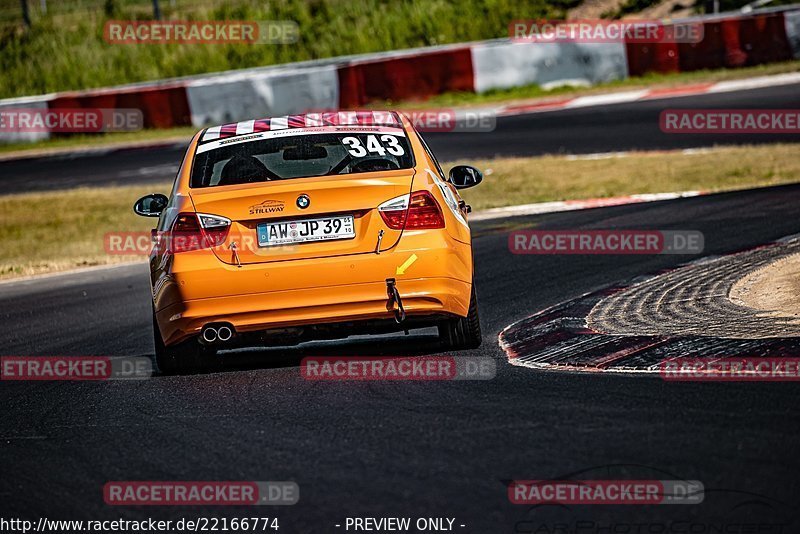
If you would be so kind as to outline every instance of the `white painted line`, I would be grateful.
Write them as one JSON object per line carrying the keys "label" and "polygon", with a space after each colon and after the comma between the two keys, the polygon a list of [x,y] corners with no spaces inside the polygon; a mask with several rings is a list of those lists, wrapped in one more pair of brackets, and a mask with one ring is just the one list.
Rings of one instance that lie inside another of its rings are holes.
{"label": "white painted line", "polygon": [[630,91],[597,95],[578,97],[564,104],[564,108],[573,108],[598,106],[636,101],[646,96],[650,90],[639,90],[637,91]]}
{"label": "white painted line", "polygon": [[714,84],[707,92],[714,93],[752,89],[800,83],[800,72],[782,74],[746,79],[725,81]]}
{"label": "white painted line", "polygon": [[118,269],[122,269],[137,265],[147,265],[147,259],[142,260],[86,267],[54,272],[38,274],[0,280],[0,286],[13,284],[16,285],[24,285],[59,277]]}
{"label": "white painted line", "polygon": [[660,201],[699,196],[707,193],[700,191],[685,191],[681,192],[674,192],[643,194],[637,194],[621,197],[614,197],[569,201],[557,201],[493,208],[474,213],[469,217],[469,221],[479,221],[490,220],[508,217],[528,215],[536,215],[596,208],[617,206],[629,204]]}
{"label": "white painted line", "polygon": [[[688,97],[711,93],[728,92],[786,85],[800,83],[800,72],[782,74],[718,82],[704,89],[699,89],[695,91],[670,93],[659,89],[649,89],[583,96],[564,101],[555,101],[549,106],[545,100],[532,100],[528,106],[524,103],[517,103],[498,108],[496,113],[500,116],[511,116],[558,111],[565,109],[581,108],[624,103],[647,100],[656,100]],[[680,89],[680,85],[675,87],[676,91]]]}

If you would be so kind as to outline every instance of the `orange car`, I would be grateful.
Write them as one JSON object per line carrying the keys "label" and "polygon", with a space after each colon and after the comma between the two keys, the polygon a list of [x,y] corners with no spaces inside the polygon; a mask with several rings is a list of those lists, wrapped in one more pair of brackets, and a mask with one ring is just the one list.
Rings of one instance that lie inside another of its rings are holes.
{"label": "orange car", "polygon": [[471,236],[467,220],[468,207],[455,189],[474,186],[482,180],[481,172],[469,166],[455,166],[446,177],[424,140],[406,117],[395,112],[360,111],[310,114],[240,122],[202,130],[193,137],[169,197],[155,193],[139,199],[133,208],[136,214],[159,218],[150,259],[156,358],[162,372],[178,372],[200,365],[218,350],[246,346],[288,345],[314,339],[335,339],[357,334],[404,331],[437,325],[444,349],[476,348],[482,342],[473,276]]}

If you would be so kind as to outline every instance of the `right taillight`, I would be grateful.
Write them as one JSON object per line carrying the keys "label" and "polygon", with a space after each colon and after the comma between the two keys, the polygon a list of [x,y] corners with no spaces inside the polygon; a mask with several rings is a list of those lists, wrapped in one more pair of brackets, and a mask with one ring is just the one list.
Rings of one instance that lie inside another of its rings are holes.
{"label": "right taillight", "polygon": [[444,228],[445,224],[442,212],[440,207],[431,193],[424,190],[411,193],[405,229],[429,229]]}
{"label": "right taillight", "polygon": [[377,208],[383,220],[388,227],[395,230],[408,229],[428,229],[445,228],[445,221],[440,206],[430,192],[424,190],[414,192],[409,195],[400,196],[383,203]]}

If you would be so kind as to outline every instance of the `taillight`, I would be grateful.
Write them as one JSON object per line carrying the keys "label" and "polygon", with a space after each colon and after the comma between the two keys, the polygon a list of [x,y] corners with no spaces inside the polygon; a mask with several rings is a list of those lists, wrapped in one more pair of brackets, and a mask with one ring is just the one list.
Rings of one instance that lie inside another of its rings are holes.
{"label": "taillight", "polygon": [[222,245],[225,241],[232,222],[227,218],[215,215],[196,213],[188,213],[184,212],[177,216],[167,237],[168,241],[166,246],[169,251],[177,253],[214,247]]}
{"label": "taillight", "polygon": [[444,228],[445,224],[442,212],[440,207],[431,193],[423,190],[411,193],[407,219],[406,218],[405,229],[429,229]]}
{"label": "taillight", "polygon": [[379,213],[387,226],[392,229],[428,229],[445,228],[445,223],[440,206],[430,192],[424,190],[394,198],[378,206]]}
{"label": "taillight", "polygon": [[403,229],[407,213],[410,195],[407,194],[387,201],[378,206],[378,210],[385,224],[391,229],[399,230]]}

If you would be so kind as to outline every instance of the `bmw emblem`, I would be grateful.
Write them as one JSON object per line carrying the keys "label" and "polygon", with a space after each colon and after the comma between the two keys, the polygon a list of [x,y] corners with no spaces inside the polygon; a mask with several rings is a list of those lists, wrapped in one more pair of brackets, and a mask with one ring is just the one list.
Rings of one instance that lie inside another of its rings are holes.
{"label": "bmw emblem", "polygon": [[298,208],[303,209],[307,208],[310,204],[310,199],[307,194],[303,194],[297,197],[296,204]]}

